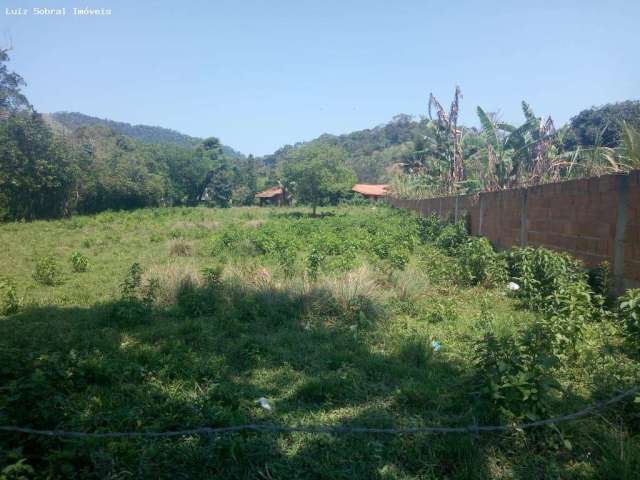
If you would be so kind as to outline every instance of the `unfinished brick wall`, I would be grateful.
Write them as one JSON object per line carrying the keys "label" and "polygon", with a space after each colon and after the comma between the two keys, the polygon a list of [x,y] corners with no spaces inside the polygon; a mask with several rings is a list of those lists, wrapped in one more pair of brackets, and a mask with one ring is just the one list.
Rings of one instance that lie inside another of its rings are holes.
{"label": "unfinished brick wall", "polygon": [[496,192],[488,192],[472,195],[415,200],[389,198],[388,202],[399,208],[414,210],[422,215],[437,214],[442,218],[454,220],[460,219],[467,211],[472,235],[484,235],[498,248],[507,248],[513,246],[540,246],[565,251],[584,261],[587,266],[595,266],[604,261],[609,261],[615,276],[618,290],[640,286],[640,171],[635,171],[628,175],[612,175]]}

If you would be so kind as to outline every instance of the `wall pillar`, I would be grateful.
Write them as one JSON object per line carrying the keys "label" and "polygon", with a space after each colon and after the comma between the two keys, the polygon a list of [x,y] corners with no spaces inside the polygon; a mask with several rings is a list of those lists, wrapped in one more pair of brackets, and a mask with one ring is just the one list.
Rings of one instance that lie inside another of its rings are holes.
{"label": "wall pillar", "polygon": [[520,247],[526,247],[528,243],[528,233],[527,229],[528,217],[528,191],[529,190],[525,189],[520,190],[521,194],[521,214],[520,237]]}
{"label": "wall pillar", "polygon": [[614,259],[613,272],[615,285],[614,286],[616,293],[621,293],[625,290],[624,267],[624,246],[628,198],[629,176],[625,174],[618,176],[617,182],[618,200],[617,216],[616,229],[614,243]]}

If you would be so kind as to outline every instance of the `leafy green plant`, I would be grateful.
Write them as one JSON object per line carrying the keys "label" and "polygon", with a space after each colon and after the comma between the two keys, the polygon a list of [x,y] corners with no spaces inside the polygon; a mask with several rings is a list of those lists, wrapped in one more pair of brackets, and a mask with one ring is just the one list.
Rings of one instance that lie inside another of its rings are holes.
{"label": "leafy green plant", "polygon": [[542,309],[546,303],[546,299],[558,291],[561,286],[573,283],[581,283],[586,285],[587,277],[583,265],[577,260],[566,253],[556,252],[543,248],[513,248],[507,256],[510,276],[517,282],[520,288],[517,293],[518,297],[530,308],[537,310]]}
{"label": "leafy green plant", "polygon": [[205,285],[209,288],[219,290],[222,286],[222,276],[223,270],[222,266],[205,267],[201,271],[204,281]]}
{"label": "leafy green plant", "polygon": [[554,354],[548,343],[549,335],[539,325],[516,336],[500,337],[488,332],[481,341],[476,342],[475,349],[476,364],[481,391],[490,404],[494,406],[499,414],[510,420],[520,421],[524,420],[535,421],[547,415],[549,411],[549,394],[560,386],[551,373],[558,364],[560,360]]}
{"label": "leafy green plant", "polygon": [[43,256],[36,259],[35,269],[33,277],[37,282],[43,285],[52,286],[62,282],[61,272],[57,262],[53,256]]}
{"label": "leafy green plant", "polygon": [[450,255],[454,255],[459,247],[468,239],[468,235],[465,223],[463,222],[458,222],[445,225],[437,236],[435,241],[436,245],[444,250]]}
{"label": "leafy green plant", "polygon": [[139,263],[135,262],[130,266],[124,279],[121,285],[121,294],[123,299],[135,299],[140,288],[142,283],[142,269]]}
{"label": "leafy green plant", "polygon": [[10,315],[16,313],[20,308],[22,301],[18,296],[16,286],[14,282],[11,279],[0,277],[0,315]]}
{"label": "leafy green plant", "polygon": [[470,237],[458,247],[456,254],[456,258],[460,267],[458,271],[459,278],[459,282],[464,285],[478,285],[491,286],[502,285],[507,282],[507,265],[503,256],[496,253],[489,241],[485,238],[478,238]]}
{"label": "leafy green plant", "polygon": [[316,279],[321,265],[325,257],[317,248],[313,248],[311,252],[307,255],[307,272],[308,276],[312,279]]}
{"label": "leafy green plant", "polygon": [[454,307],[451,302],[443,301],[439,301],[434,304],[432,308],[428,311],[427,316],[428,321],[432,323],[440,323],[444,322],[453,323],[459,318],[457,313]]}
{"label": "leafy green plant", "polygon": [[435,241],[440,234],[445,225],[435,212],[425,217],[417,217],[418,233],[420,240],[424,243]]}
{"label": "leafy green plant", "polygon": [[605,261],[596,267],[589,270],[588,273],[588,283],[594,293],[607,300],[611,299],[612,285],[611,268],[609,262]]}
{"label": "leafy green plant", "polygon": [[124,279],[121,284],[121,297],[113,306],[110,317],[111,319],[128,324],[144,320],[148,317],[151,306],[156,298],[158,287],[157,281],[151,280],[143,287],[142,282],[142,269],[139,263],[135,262],[130,266]]}
{"label": "leafy green plant", "polygon": [[620,298],[619,309],[618,309],[620,318],[624,321],[630,334],[637,340],[640,340],[640,289],[630,289]]}
{"label": "leafy green plant", "polygon": [[89,262],[87,257],[78,251],[74,251],[71,256],[70,259],[73,271],[79,273],[87,271]]}

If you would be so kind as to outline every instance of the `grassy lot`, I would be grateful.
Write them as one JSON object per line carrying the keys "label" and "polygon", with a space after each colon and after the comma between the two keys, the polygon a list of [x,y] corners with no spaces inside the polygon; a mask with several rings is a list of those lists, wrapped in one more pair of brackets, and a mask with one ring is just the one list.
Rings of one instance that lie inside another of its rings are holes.
{"label": "grassy lot", "polygon": [[[310,218],[304,210],[243,208],[221,210],[200,208],[158,209],[77,217],[68,220],[0,225],[0,275],[11,280],[22,303],[18,312],[0,318],[0,424],[85,431],[143,431],[267,422],[288,425],[345,425],[383,427],[459,426],[525,421],[537,412],[519,411],[517,402],[487,396],[489,336],[502,347],[519,338],[546,326],[545,315],[506,291],[507,277],[491,273],[499,258],[485,269],[490,273],[482,280],[465,270],[447,242],[459,242],[457,231],[435,243],[425,238],[424,226],[411,215],[378,207],[342,207],[322,210],[320,218]],[[640,466],[638,405],[627,402],[616,409],[580,422],[524,432],[475,435],[275,434],[248,432],[216,437],[188,437],[168,439],[65,440],[0,433],[0,469],[7,478],[280,478],[404,478],[637,478]],[[596,323],[588,314],[577,343],[549,370],[559,387],[532,405],[550,416],[575,411],[638,381],[637,349],[630,348],[620,324],[602,314]],[[75,252],[89,261],[86,272],[75,272],[70,259]],[[261,396],[269,400],[271,413],[255,402]]]}

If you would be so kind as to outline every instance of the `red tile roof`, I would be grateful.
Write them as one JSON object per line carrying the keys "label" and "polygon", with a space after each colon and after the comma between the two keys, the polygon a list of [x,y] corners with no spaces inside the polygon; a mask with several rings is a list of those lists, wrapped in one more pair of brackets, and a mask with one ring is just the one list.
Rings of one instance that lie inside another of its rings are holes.
{"label": "red tile roof", "polygon": [[389,193],[385,190],[390,186],[386,184],[357,184],[352,187],[352,191],[365,195],[374,196],[385,196]]}
{"label": "red tile roof", "polygon": [[275,196],[279,195],[283,193],[283,189],[280,187],[273,187],[261,192],[260,192],[255,195],[255,197],[260,198],[271,198]]}

